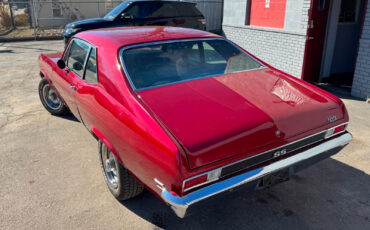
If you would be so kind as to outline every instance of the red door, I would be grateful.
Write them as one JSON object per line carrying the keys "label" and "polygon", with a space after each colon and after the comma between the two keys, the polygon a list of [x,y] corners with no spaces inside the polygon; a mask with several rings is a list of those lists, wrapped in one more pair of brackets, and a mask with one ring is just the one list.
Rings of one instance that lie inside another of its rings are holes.
{"label": "red door", "polygon": [[307,34],[307,38],[305,50],[305,55],[303,69],[303,80],[310,82],[318,82],[321,68],[321,64],[323,53],[327,22],[330,3],[330,0],[312,0],[311,4],[311,8],[309,12],[309,18]]}
{"label": "red door", "polygon": [[75,86],[75,82],[79,77],[66,67],[67,68],[63,69],[56,68],[54,73],[55,75],[53,80],[54,84],[55,87],[60,95],[64,100],[70,110],[75,116],[79,120],[79,116],[74,96],[76,88]]}

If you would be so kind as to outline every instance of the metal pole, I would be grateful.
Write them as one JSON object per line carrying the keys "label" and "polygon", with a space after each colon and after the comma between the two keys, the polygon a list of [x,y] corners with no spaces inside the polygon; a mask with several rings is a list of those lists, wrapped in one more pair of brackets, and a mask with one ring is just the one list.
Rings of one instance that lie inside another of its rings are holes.
{"label": "metal pole", "polygon": [[99,3],[97,3],[98,5],[97,9],[98,7],[98,17],[101,17],[100,12],[100,1],[98,0],[97,2]]}
{"label": "metal pole", "polygon": [[12,3],[13,2],[9,1],[9,6],[11,21],[13,30],[14,29],[16,28],[15,24],[14,17],[12,9]]}
{"label": "metal pole", "polygon": [[32,21],[31,8],[32,0],[31,0],[27,3],[27,7],[28,19],[30,28],[32,28],[33,23]]}
{"label": "metal pole", "polygon": [[36,41],[37,38],[37,30],[38,24],[36,14],[37,14],[34,0],[31,0],[32,4],[32,9],[33,13],[32,14],[34,18],[34,35]]}

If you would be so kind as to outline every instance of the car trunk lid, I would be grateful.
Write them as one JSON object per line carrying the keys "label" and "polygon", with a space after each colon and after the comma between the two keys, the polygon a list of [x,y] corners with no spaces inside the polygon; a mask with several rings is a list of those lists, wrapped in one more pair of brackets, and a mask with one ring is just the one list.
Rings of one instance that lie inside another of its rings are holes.
{"label": "car trunk lid", "polygon": [[324,95],[314,92],[311,88],[297,82],[271,69],[266,69],[255,70],[189,81],[140,91],[139,94],[143,101],[174,136],[185,149],[190,169],[194,169],[208,164],[272,144],[319,127],[328,124],[328,117],[334,116],[338,119],[343,118],[343,114],[335,101]]}

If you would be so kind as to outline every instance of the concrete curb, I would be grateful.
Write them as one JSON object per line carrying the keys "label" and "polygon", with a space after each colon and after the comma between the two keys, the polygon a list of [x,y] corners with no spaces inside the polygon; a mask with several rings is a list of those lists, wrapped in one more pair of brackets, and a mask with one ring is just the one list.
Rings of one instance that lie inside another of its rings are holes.
{"label": "concrete curb", "polygon": [[49,37],[30,37],[14,38],[0,38],[0,42],[13,42],[30,41],[36,41],[53,40],[61,40],[64,38],[61,36],[53,36]]}

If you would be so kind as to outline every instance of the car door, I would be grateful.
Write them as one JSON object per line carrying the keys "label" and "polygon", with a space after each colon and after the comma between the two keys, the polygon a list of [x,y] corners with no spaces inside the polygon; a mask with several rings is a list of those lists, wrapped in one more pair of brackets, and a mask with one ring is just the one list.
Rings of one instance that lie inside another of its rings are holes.
{"label": "car door", "polygon": [[59,80],[55,86],[57,90],[71,111],[77,119],[81,119],[79,113],[75,100],[76,86],[83,76],[85,63],[91,47],[89,44],[79,39],[74,39],[70,44],[65,55],[64,55],[63,59],[67,66],[63,69],[58,69]]}
{"label": "car door", "polygon": [[96,48],[90,45],[90,48],[88,52],[88,56],[84,66],[83,77],[76,79],[75,83],[76,89],[75,95],[75,99],[82,122],[88,127],[95,121],[96,123],[96,116],[100,117],[104,116],[103,110],[99,109],[101,107],[97,101],[103,97],[102,88],[98,86],[97,63],[97,54]]}

